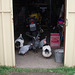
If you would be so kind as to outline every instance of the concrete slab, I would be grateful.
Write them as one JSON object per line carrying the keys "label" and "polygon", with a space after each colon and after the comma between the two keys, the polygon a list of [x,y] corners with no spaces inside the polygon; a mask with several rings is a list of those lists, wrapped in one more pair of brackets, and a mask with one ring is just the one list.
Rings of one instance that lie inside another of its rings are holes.
{"label": "concrete slab", "polygon": [[57,73],[45,72],[30,72],[28,73],[12,73],[9,75],[65,75],[63,74]]}
{"label": "concrete slab", "polygon": [[38,53],[32,52],[34,51],[29,51],[25,56],[19,55],[18,56],[18,51],[16,51],[16,67],[27,68],[33,68],[31,69],[36,68],[55,68],[63,66],[63,63],[57,63],[56,64],[55,59],[53,54],[50,58],[44,58],[41,53],[41,49],[37,51],[39,52]]}

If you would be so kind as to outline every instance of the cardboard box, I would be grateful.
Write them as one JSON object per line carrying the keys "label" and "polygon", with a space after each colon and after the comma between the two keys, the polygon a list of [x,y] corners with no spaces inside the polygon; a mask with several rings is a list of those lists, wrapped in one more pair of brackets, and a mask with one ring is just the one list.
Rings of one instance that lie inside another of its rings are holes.
{"label": "cardboard box", "polygon": [[60,47],[60,37],[59,33],[51,33],[50,36],[51,34],[50,39],[50,46],[53,47]]}

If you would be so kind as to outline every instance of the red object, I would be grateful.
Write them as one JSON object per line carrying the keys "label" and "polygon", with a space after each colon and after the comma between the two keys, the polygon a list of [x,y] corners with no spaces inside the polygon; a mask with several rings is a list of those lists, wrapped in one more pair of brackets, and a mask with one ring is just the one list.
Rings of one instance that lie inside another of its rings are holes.
{"label": "red object", "polygon": [[50,46],[53,47],[60,47],[60,38],[59,33],[51,33],[50,42]]}
{"label": "red object", "polygon": [[34,24],[34,22],[31,22],[31,24]]}
{"label": "red object", "polygon": [[46,40],[44,40],[43,43],[44,45],[46,42]]}
{"label": "red object", "polygon": [[59,33],[52,33],[49,35],[54,36],[59,36]]}
{"label": "red object", "polygon": [[63,24],[63,21],[58,21],[59,24]]}

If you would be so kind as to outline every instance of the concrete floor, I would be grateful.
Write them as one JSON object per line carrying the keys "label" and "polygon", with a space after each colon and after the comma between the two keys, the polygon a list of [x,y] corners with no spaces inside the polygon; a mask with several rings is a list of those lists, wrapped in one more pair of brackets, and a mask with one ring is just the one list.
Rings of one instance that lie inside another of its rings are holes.
{"label": "concrete floor", "polygon": [[[29,68],[55,68],[63,66],[63,63],[56,63],[55,61],[54,54],[49,58],[44,58],[41,53],[41,48],[40,50],[39,48],[38,53],[36,53],[30,50],[31,51],[27,51],[29,52],[24,56],[22,55],[18,55],[18,50],[16,50],[16,67]],[[25,35],[23,33],[23,37],[24,39],[26,45],[28,41],[29,43],[29,38]],[[47,37],[47,44],[49,41],[50,35],[49,34],[51,33],[48,32],[43,34],[48,34],[47,35],[48,39]],[[19,36],[16,32],[15,38]],[[54,50],[53,48],[52,52]],[[44,36],[46,35],[42,35]]]}
{"label": "concrete floor", "polygon": [[63,66],[63,63],[57,63],[56,64],[55,59],[53,54],[50,58],[44,58],[41,53],[41,48],[40,50],[39,48],[38,53],[36,53],[30,50],[25,56],[21,55],[18,55],[18,49],[16,52],[16,67],[27,68],[55,68]]}

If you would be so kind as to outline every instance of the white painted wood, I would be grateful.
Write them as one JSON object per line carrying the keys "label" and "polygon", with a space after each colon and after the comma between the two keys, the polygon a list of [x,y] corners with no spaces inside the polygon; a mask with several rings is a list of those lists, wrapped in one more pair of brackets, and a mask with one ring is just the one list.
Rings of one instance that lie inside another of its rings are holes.
{"label": "white painted wood", "polygon": [[68,0],[68,9],[69,7],[68,11],[71,12],[75,12],[75,0]]}
{"label": "white painted wood", "polygon": [[0,35],[1,33],[0,38],[1,38],[0,41],[0,65],[13,66],[15,66],[15,57],[14,44],[14,30],[13,25],[13,21],[12,17],[13,19],[12,8],[12,0],[0,0],[1,4],[0,2],[1,5],[0,6],[3,8],[0,8]]}
{"label": "white painted wood", "polygon": [[[65,38],[66,36],[65,48],[65,52],[64,65],[69,67],[74,66],[75,66],[75,8],[73,8],[74,5],[75,7],[74,3],[72,2],[74,2],[75,2],[74,0],[67,0],[67,14],[66,18],[68,19],[68,25],[66,27],[66,34]],[[72,3],[74,4],[73,5],[72,7]]]}

